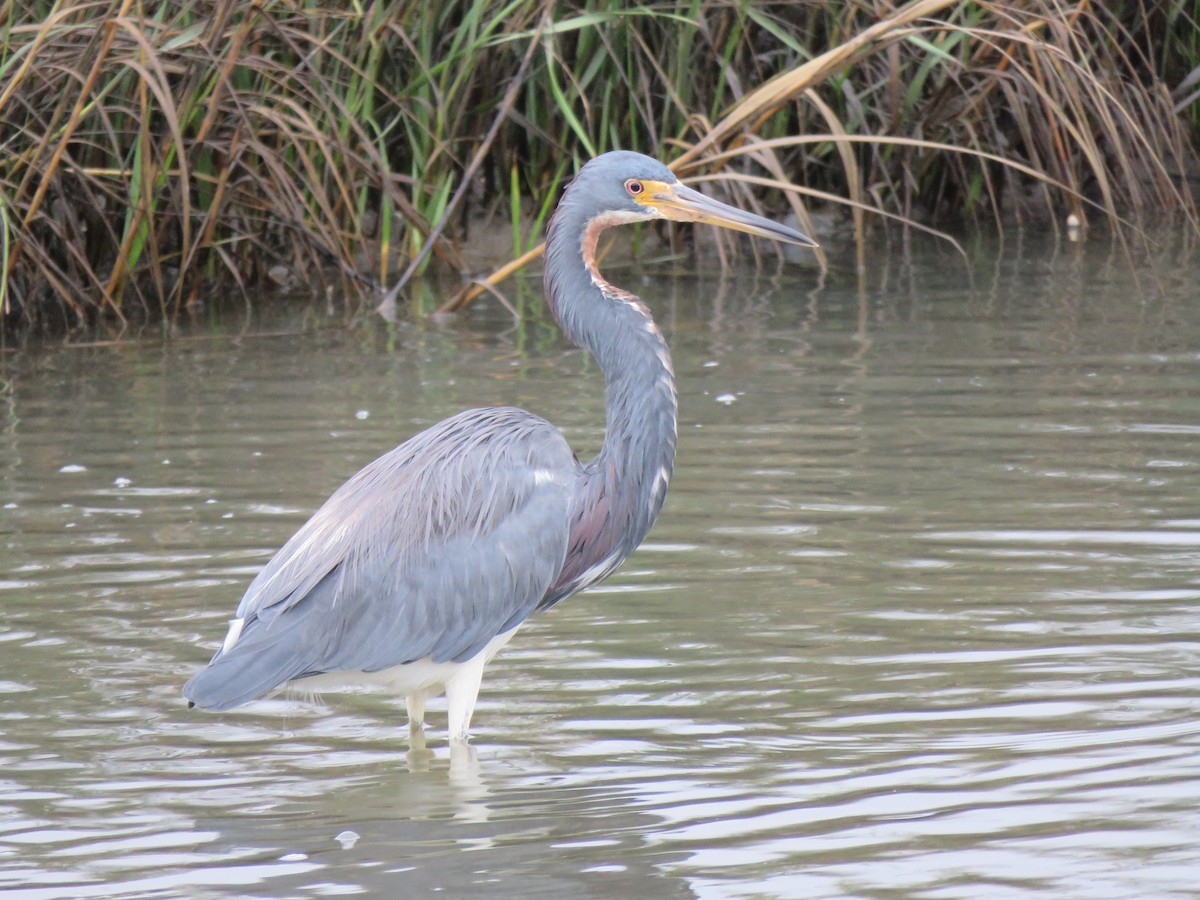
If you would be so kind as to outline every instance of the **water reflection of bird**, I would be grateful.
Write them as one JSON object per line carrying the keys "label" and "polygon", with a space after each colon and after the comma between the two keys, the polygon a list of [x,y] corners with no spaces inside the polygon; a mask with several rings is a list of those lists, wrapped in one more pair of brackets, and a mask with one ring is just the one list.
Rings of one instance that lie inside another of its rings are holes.
{"label": "water reflection of bird", "polygon": [[546,420],[517,408],[475,408],[450,417],[377,459],[343,484],[250,583],[218,653],[183,687],[190,704],[219,711],[239,705],[290,682],[315,691],[364,682],[384,685],[406,697],[411,729],[421,729],[427,697],[446,691],[451,741],[465,742],[484,667],[526,618],[607,577],[639,545],[660,511],[673,468],[676,438],[676,388],[668,347],[643,302],[602,279],[595,258],[598,236],[608,226],[658,219],[708,223],[794,244],[814,247],[814,241],[797,231],[715,201],[682,185],[665,166],[641,154],[617,150],[588,162],[568,187],[548,228],[544,289],[552,312],[569,340],[593,353],[606,378],[607,427],[601,452],[589,463],[580,463],[559,431]]}

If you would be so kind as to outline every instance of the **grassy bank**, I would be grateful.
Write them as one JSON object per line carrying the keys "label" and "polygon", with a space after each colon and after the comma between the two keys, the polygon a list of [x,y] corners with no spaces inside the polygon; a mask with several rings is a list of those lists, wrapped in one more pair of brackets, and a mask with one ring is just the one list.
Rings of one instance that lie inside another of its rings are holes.
{"label": "grassy bank", "polygon": [[556,195],[582,159],[617,146],[652,152],[736,202],[804,215],[812,202],[848,204],[859,241],[889,215],[923,226],[1057,221],[1067,214],[1128,232],[1169,215],[1196,227],[1193,187],[1200,2],[977,2],[668,2],[644,6],[609,0],[575,3],[475,0],[430,4],[406,0],[369,4],[99,0],[92,3],[0,3],[0,299],[5,327],[69,327],[94,321],[172,316],[216,291],[241,290],[256,303],[271,295],[263,286],[373,290],[432,264],[462,271],[461,245],[485,216],[510,220],[514,256],[535,246]]}

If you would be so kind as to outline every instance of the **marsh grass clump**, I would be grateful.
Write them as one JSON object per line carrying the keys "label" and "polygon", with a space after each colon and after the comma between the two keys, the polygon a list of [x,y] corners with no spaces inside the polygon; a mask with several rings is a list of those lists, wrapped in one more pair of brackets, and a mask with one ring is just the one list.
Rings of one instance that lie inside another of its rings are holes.
{"label": "marsh grass clump", "polygon": [[618,146],[654,153],[739,204],[792,205],[802,219],[812,201],[847,206],[860,247],[873,223],[889,217],[923,228],[1058,222],[1066,212],[1125,234],[1170,215],[1195,228],[1195,137],[1200,125],[1199,1],[1102,4],[1040,0],[785,3],[686,0],[640,5],[615,0],[563,3],[503,0],[334,4],[317,0],[231,4],[200,0],[97,0],[91,3],[3,2],[0,27],[0,307],[6,327],[169,317],[231,288],[260,303],[270,286],[372,290],[431,264],[463,272],[461,247],[481,219],[507,220],[515,255],[533,247],[560,188],[584,158]]}
{"label": "marsh grass clump", "polygon": [[57,308],[75,323],[102,312],[119,319],[149,311],[168,314],[195,301],[214,284],[253,285],[274,277],[310,277],[339,268],[347,274],[367,235],[368,212],[387,204],[409,214],[403,180],[389,165],[385,138],[370,112],[380,101],[380,55],[367,18],[343,12],[247,4],[115,1],[105,4],[28,4],[18,7],[5,36],[0,129],[6,136],[0,166],[5,235],[4,312],[31,319]]}

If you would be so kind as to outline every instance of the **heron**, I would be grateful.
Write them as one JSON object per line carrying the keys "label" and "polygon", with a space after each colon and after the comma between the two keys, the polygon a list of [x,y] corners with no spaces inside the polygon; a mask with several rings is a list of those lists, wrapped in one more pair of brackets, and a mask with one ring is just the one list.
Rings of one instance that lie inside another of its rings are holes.
{"label": "heron", "polygon": [[606,426],[601,451],[590,461],[581,463],[555,425],[518,407],[477,408],[461,412],[410,438],[344,482],[250,582],[215,656],[183,686],[190,707],[228,710],[288,685],[317,693],[366,683],[382,686],[406,699],[410,733],[423,729],[427,699],[445,693],[450,744],[466,744],[485,666],[528,618],[605,579],[638,547],[661,511],[675,463],[678,394],[668,345],[643,301],[602,277],[596,259],[598,238],[610,226],[656,220],[706,223],[800,246],[816,247],[816,241],[796,230],[713,199],[685,185],[661,162],[636,152],[612,150],[587,162],[566,189],[547,229],[543,291],[554,318],[570,342],[592,353],[605,379]]}

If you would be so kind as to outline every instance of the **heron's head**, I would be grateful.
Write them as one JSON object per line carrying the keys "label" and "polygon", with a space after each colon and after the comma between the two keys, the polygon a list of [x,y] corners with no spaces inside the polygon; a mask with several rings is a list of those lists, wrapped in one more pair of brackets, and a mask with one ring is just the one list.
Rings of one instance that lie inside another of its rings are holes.
{"label": "heron's head", "polygon": [[580,171],[570,189],[571,198],[586,211],[587,218],[604,226],[656,219],[705,223],[802,246],[816,247],[816,242],[799,231],[712,199],[682,184],[667,167],[653,158],[631,151],[612,151],[590,160]]}

